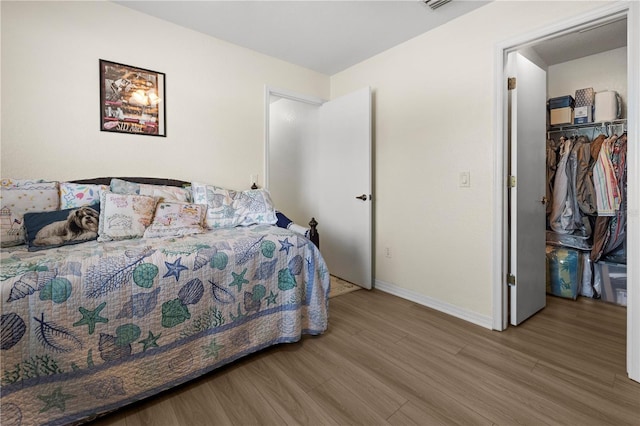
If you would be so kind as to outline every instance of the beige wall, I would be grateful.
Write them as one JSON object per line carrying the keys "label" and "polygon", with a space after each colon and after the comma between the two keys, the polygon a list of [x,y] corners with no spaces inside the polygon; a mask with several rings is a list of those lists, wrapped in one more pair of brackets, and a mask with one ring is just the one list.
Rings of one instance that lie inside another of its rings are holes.
{"label": "beige wall", "polygon": [[[264,177],[264,85],[282,87],[324,98],[329,97],[329,77],[204,35],[148,16],[110,2],[2,2],[1,27],[2,42],[1,177],[40,178],[60,180],[105,176],[155,176],[202,181],[236,189],[246,189],[250,184],[250,174],[259,174],[261,183]],[[167,138],[99,132],[99,58],[166,73]]]}
{"label": "beige wall", "polygon": [[[627,47],[617,49],[554,65],[548,68],[548,86],[547,90],[549,98],[567,95],[575,96],[575,90],[591,87],[597,92],[611,90],[615,91],[622,97],[623,106],[628,104],[627,85]],[[623,108],[623,118],[627,117],[625,109]]]}
{"label": "beige wall", "polygon": [[[596,2],[548,2],[496,1],[331,77],[331,98],[368,85],[374,90],[375,186],[375,214],[376,280],[397,287],[419,298],[423,296],[479,317],[480,321],[491,324],[492,308],[492,267],[493,241],[492,218],[494,202],[494,150],[495,80],[494,59],[496,44],[603,5]],[[458,181],[460,171],[470,171],[471,188],[459,188]],[[391,247],[392,258],[385,257],[385,247]]]}

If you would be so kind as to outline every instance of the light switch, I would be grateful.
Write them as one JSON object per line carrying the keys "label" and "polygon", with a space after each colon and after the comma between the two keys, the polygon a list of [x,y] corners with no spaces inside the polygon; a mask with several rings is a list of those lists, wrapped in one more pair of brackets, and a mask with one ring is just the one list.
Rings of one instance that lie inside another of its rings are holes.
{"label": "light switch", "polygon": [[459,187],[470,187],[470,172],[468,171],[463,171],[459,173]]}

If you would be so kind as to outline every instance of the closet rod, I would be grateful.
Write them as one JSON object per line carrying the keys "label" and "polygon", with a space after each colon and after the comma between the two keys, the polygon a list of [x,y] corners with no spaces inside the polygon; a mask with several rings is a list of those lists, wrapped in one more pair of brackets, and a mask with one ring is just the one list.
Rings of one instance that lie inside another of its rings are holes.
{"label": "closet rod", "polygon": [[548,133],[556,132],[560,132],[569,130],[584,129],[603,127],[614,125],[624,125],[627,123],[627,119],[619,119],[611,121],[590,123],[568,125],[552,126],[548,129]]}

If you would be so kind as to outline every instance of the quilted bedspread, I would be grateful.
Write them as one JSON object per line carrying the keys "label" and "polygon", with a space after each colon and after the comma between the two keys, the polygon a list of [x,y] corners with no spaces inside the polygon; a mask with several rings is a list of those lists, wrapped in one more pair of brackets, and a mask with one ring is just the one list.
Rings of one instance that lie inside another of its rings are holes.
{"label": "quilted bedspread", "polygon": [[100,243],[96,241],[31,253],[22,248],[3,249],[0,257],[1,311],[1,425],[66,424],[83,420],[149,396],[196,377],[243,356],[274,344],[298,341],[302,334],[320,335],[327,329],[329,274],[321,254],[309,240],[286,229],[263,225],[209,231],[204,234],[174,238],[141,239]]}

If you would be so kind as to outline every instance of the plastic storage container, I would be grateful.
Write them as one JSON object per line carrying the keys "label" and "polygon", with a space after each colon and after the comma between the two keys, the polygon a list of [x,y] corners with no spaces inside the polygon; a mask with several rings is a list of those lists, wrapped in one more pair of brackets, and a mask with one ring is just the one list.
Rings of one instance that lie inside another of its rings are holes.
{"label": "plastic storage container", "polygon": [[547,293],[564,298],[576,299],[580,293],[582,284],[583,260],[583,254],[580,250],[564,247],[547,245],[546,250],[546,260],[547,268],[546,281]]}
{"label": "plastic storage container", "polygon": [[613,303],[624,306],[627,306],[627,272],[626,265],[600,261],[593,264],[594,266],[594,287],[599,285],[601,289],[601,299],[607,302]]}

